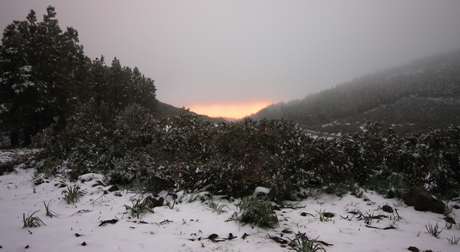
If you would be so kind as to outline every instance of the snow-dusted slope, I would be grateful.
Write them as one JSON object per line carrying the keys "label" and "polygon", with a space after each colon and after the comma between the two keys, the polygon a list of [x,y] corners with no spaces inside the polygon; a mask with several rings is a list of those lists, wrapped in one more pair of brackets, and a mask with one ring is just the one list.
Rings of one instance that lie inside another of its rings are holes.
{"label": "snow-dusted slope", "polygon": [[[172,210],[167,206],[154,208],[154,213],[147,214],[139,220],[130,218],[125,209],[124,204],[130,205],[130,199],[139,195],[133,192],[121,191],[121,196],[116,196],[114,192],[103,193],[109,188],[102,186],[93,187],[98,176],[86,176],[94,179],[83,183],[77,183],[87,192],[76,205],[68,205],[63,199],[62,192],[65,188],[58,188],[63,179],[56,178],[36,186],[32,182],[34,170],[17,169],[12,173],[0,177],[0,251],[112,251],[289,251],[267,237],[276,236],[287,239],[293,236],[288,230],[305,232],[310,236],[334,245],[325,248],[329,251],[406,251],[409,246],[418,247],[421,251],[429,249],[436,251],[460,251],[460,245],[451,245],[446,239],[450,237],[460,237],[460,225],[455,225],[450,229],[444,228],[438,240],[425,231],[425,225],[437,223],[445,228],[444,216],[438,214],[418,212],[396,200],[389,200],[371,192],[367,192],[360,198],[349,195],[342,198],[329,195],[318,195],[302,202],[291,202],[292,208],[283,208],[276,212],[281,223],[278,228],[266,230],[242,225],[237,222],[228,220],[237,209],[234,202],[223,200],[216,201],[226,205],[224,213],[218,214],[199,200],[188,202],[194,195],[179,195],[183,202],[175,205]],[[39,209],[38,215],[47,225],[35,228],[22,229],[22,213],[31,213]],[[376,215],[387,215],[381,220],[373,220],[367,223],[356,215],[348,213],[353,211]],[[217,243],[205,238],[212,234],[216,234],[223,238],[227,238],[230,232],[238,238]],[[380,209],[385,203],[397,209],[401,219],[397,221],[397,215],[384,212]],[[59,215],[54,218],[46,217],[43,202],[50,202],[51,209]],[[318,214],[322,211],[333,212],[335,217],[321,221]],[[100,220],[118,218],[118,223],[99,226]],[[460,210],[454,208],[451,214],[459,222]],[[365,226],[381,228],[393,226],[397,229],[381,230]],[[247,238],[241,239],[244,233],[248,234]],[[82,236],[76,237],[76,232]],[[81,246],[84,241],[87,246]]]}

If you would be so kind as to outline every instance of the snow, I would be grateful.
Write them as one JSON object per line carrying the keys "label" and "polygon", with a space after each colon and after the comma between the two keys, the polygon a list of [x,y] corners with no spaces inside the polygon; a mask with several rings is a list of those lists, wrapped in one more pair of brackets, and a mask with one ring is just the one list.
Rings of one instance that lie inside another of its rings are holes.
{"label": "snow", "polygon": [[[341,198],[329,195],[311,193],[311,197],[306,200],[286,203],[292,207],[278,209],[277,214],[280,221],[279,227],[265,230],[241,224],[235,221],[228,221],[237,208],[235,202],[214,198],[214,202],[225,205],[225,213],[219,214],[200,200],[205,194],[178,194],[178,198],[182,199],[182,203],[177,203],[172,209],[167,206],[154,208],[154,213],[148,213],[140,218],[143,222],[129,217],[124,206],[131,204],[131,200],[140,196],[135,192],[122,190],[120,198],[116,196],[115,192],[103,193],[109,186],[93,186],[97,180],[103,180],[103,175],[89,174],[80,177],[77,183],[86,193],[76,205],[69,205],[63,200],[62,189],[56,186],[66,179],[59,177],[50,179],[37,186],[33,186],[34,169],[25,169],[16,168],[15,172],[0,177],[0,244],[3,251],[24,251],[26,245],[30,245],[29,251],[179,251],[289,251],[268,238],[268,235],[280,236],[282,230],[288,229],[294,232],[306,232],[308,236],[333,244],[327,251],[407,251],[408,246],[415,246],[422,250],[430,249],[434,251],[460,251],[460,245],[450,245],[446,239],[453,236],[460,237],[460,225],[455,225],[450,229],[444,228],[438,240],[426,232],[425,225],[438,223],[441,227],[445,226],[444,215],[425,212],[419,212],[395,199],[386,199],[376,193],[368,191],[360,199],[349,194]],[[374,220],[368,225],[381,228],[393,225],[397,229],[391,230],[381,230],[367,227],[365,222],[347,212],[359,210],[364,214],[384,214],[390,217],[378,221]],[[22,229],[22,213],[31,213],[39,209],[38,215],[47,225],[42,227]],[[237,239],[215,243],[205,238],[214,233],[225,239],[231,232]],[[397,209],[402,220],[397,220],[397,215],[383,212],[381,207],[386,204]],[[49,202],[51,209],[58,215],[54,218],[46,217],[42,202]],[[334,213],[335,217],[321,221],[319,217],[320,213],[325,211]],[[99,227],[100,220],[118,219],[117,223]],[[453,208],[451,216],[459,222],[460,210]],[[5,160],[9,159],[3,152],[0,157]],[[244,233],[250,234],[245,240],[241,239]],[[292,234],[285,234],[283,238],[292,237]],[[81,242],[86,242],[87,246],[81,246]],[[83,236],[76,237],[75,232]]]}
{"label": "snow", "polygon": [[264,195],[268,195],[270,193],[270,189],[265,187],[256,187],[253,194],[255,196]]}
{"label": "snow", "polygon": [[26,156],[31,154],[36,153],[40,151],[40,149],[16,149],[14,150],[0,150],[0,164],[5,163],[11,162],[23,156]]}
{"label": "snow", "polygon": [[97,180],[104,181],[105,177],[104,175],[93,173],[89,173],[82,175],[78,177],[78,180],[83,183],[85,182],[92,181],[92,180],[95,181]]}

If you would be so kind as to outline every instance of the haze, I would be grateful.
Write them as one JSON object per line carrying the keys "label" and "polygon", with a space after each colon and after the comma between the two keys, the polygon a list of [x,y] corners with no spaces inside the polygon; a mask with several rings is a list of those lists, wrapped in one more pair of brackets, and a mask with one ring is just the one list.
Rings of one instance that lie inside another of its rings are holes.
{"label": "haze", "polygon": [[460,0],[352,0],[318,1],[296,0],[285,1],[263,0],[235,0],[229,1],[207,0],[141,0],[137,1],[113,0],[58,0],[54,1],[38,0],[1,0],[0,5],[0,28],[2,29],[14,19],[23,19],[31,8],[42,14],[49,4],[56,7],[61,25],[71,26],[77,29],[86,52],[94,58],[102,54],[109,60],[116,55],[124,65],[139,67],[144,74],[156,80],[159,99],[170,104],[194,108],[208,104],[220,106],[221,116],[239,104],[249,104],[239,109],[249,114],[248,106],[301,98],[310,93],[322,90],[349,79],[390,67],[406,63],[418,58],[452,50],[460,47]]}

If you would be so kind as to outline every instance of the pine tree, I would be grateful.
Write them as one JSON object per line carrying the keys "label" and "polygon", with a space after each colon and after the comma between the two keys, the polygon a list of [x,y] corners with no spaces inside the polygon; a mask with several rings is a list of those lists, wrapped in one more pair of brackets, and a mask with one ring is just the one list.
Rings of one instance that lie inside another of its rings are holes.
{"label": "pine tree", "polygon": [[0,87],[0,94],[1,106],[0,121],[4,127],[10,129],[12,145],[18,145],[18,135],[23,136],[23,143],[27,145],[30,141],[30,137],[39,130],[53,123],[62,128],[65,124],[66,111],[70,111],[69,107],[74,93],[81,88],[82,74],[87,59],[83,53],[83,48],[78,43],[78,33],[70,27],[64,32],[60,29],[54,8],[50,6],[44,16],[42,21],[38,22],[34,11],[30,11],[25,21],[15,21],[5,29],[0,50],[0,68],[1,72]]}
{"label": "pine tree", "polygon": [[112,124],[118,114],[131,104],[137,104],[152,110],[156,103],[155,96],[156,89],[152,80],[143,76],[137,68],[133,69],[122,66],[118,59],[114,58],[110,66],[106,65],[103,57],[92,61],[84,55],[83,48],[79,43],[78,32],[71,27],[61,30],[54,7],[49,6],[42,20],[38,21],[36,15],[32,9],[24,21],[15,21],[5,28],[0,47],[0,127],[9,131],[12,144],[17,145],[21,142],[26,145],[30,143],[31,136],[43,129],[52,125],[55,130],[65,129],[67,119],[81,106],[90,101],[94,105],[95,118],[99,118],[106,126]]}

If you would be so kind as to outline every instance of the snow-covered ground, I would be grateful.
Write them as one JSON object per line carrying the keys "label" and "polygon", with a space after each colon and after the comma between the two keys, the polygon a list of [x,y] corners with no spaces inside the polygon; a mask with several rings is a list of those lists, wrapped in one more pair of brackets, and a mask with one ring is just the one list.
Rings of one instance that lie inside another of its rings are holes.
{"label": "snow-covered ground", "polygon": [[[460,245],[451,245],[446,239],[452,237],[460,237],[460,225],[455,225],[447,230],[443,215],[416,211],[397,200],[384,198],[372,192],[365,192],[362,198],[348,195],[341,198],[330,195],[317,195],[300,202],[291,202],[291,207],[278,210],[277,214],[280,221],[279,227],[272,229],[260,229],[229,220],[232,215],[237,209],[234,202],[223,200],[215,200],[218,204],[225,204],[224,213],[219,214],[199,200],[191,201],[196,195],[178,195],[182,202],[175,205],[172,209],[168,206],[156,207],[153,213],[149,213],[138,219],[130,218],[124,206],[132,204],[130,200],[140,195],[125,190],[103,193],[109,188],[104,186],[93,186],[101,176],[86,175],[91,181],[77,182],[86,193],[75,206],[67,204],[63,198],[62,191],[66,188],[60,188],[63,178],[55,178],[36,186],[33,183],[34,170],[17,168],[15,172],[0,177],[0,251],[57,251],[61,252],[82,251],[146,251],[289,251],[288,247],[282,247],[268,236],[277,236],[286,239],[292,238],[294,234],[289,232],[306,232],[309,237],[324,241],[334,245],[326,247],[326,251],[407,251],[408,246],[415,246],[421,251],[430,249],[434,251],[460,251]],[[47,225],[34,228],[22,228],[22,213],[29,214],[38,210],[36,216],[40,217]],[[444,228],[438,239],[426,232],[425,225],[436,223]],[[349,212],[360,212],[364,215],[387,215],[381,220],[372,220],[368,223]],[[230,233],[238,238],[217,242],[207,239],[212,233],[226,239]],[[380,208],[386,204],[397,209],[401,219],[398,220],[397,215],[384,212]],[[43,202],[47,202],[58,217],[50,218],[45,215]],[[324,211],[334,213],[334,218],[320,220],[319,213]],[[100,222],[107,219],[117,219],[118,223],[99,226]],[[460,210],[453,208],[451,215],[459,222]],[[394,226],[396,228],[387,230],[375,229]],[[245,232],[247,237],[242,239]]]}

